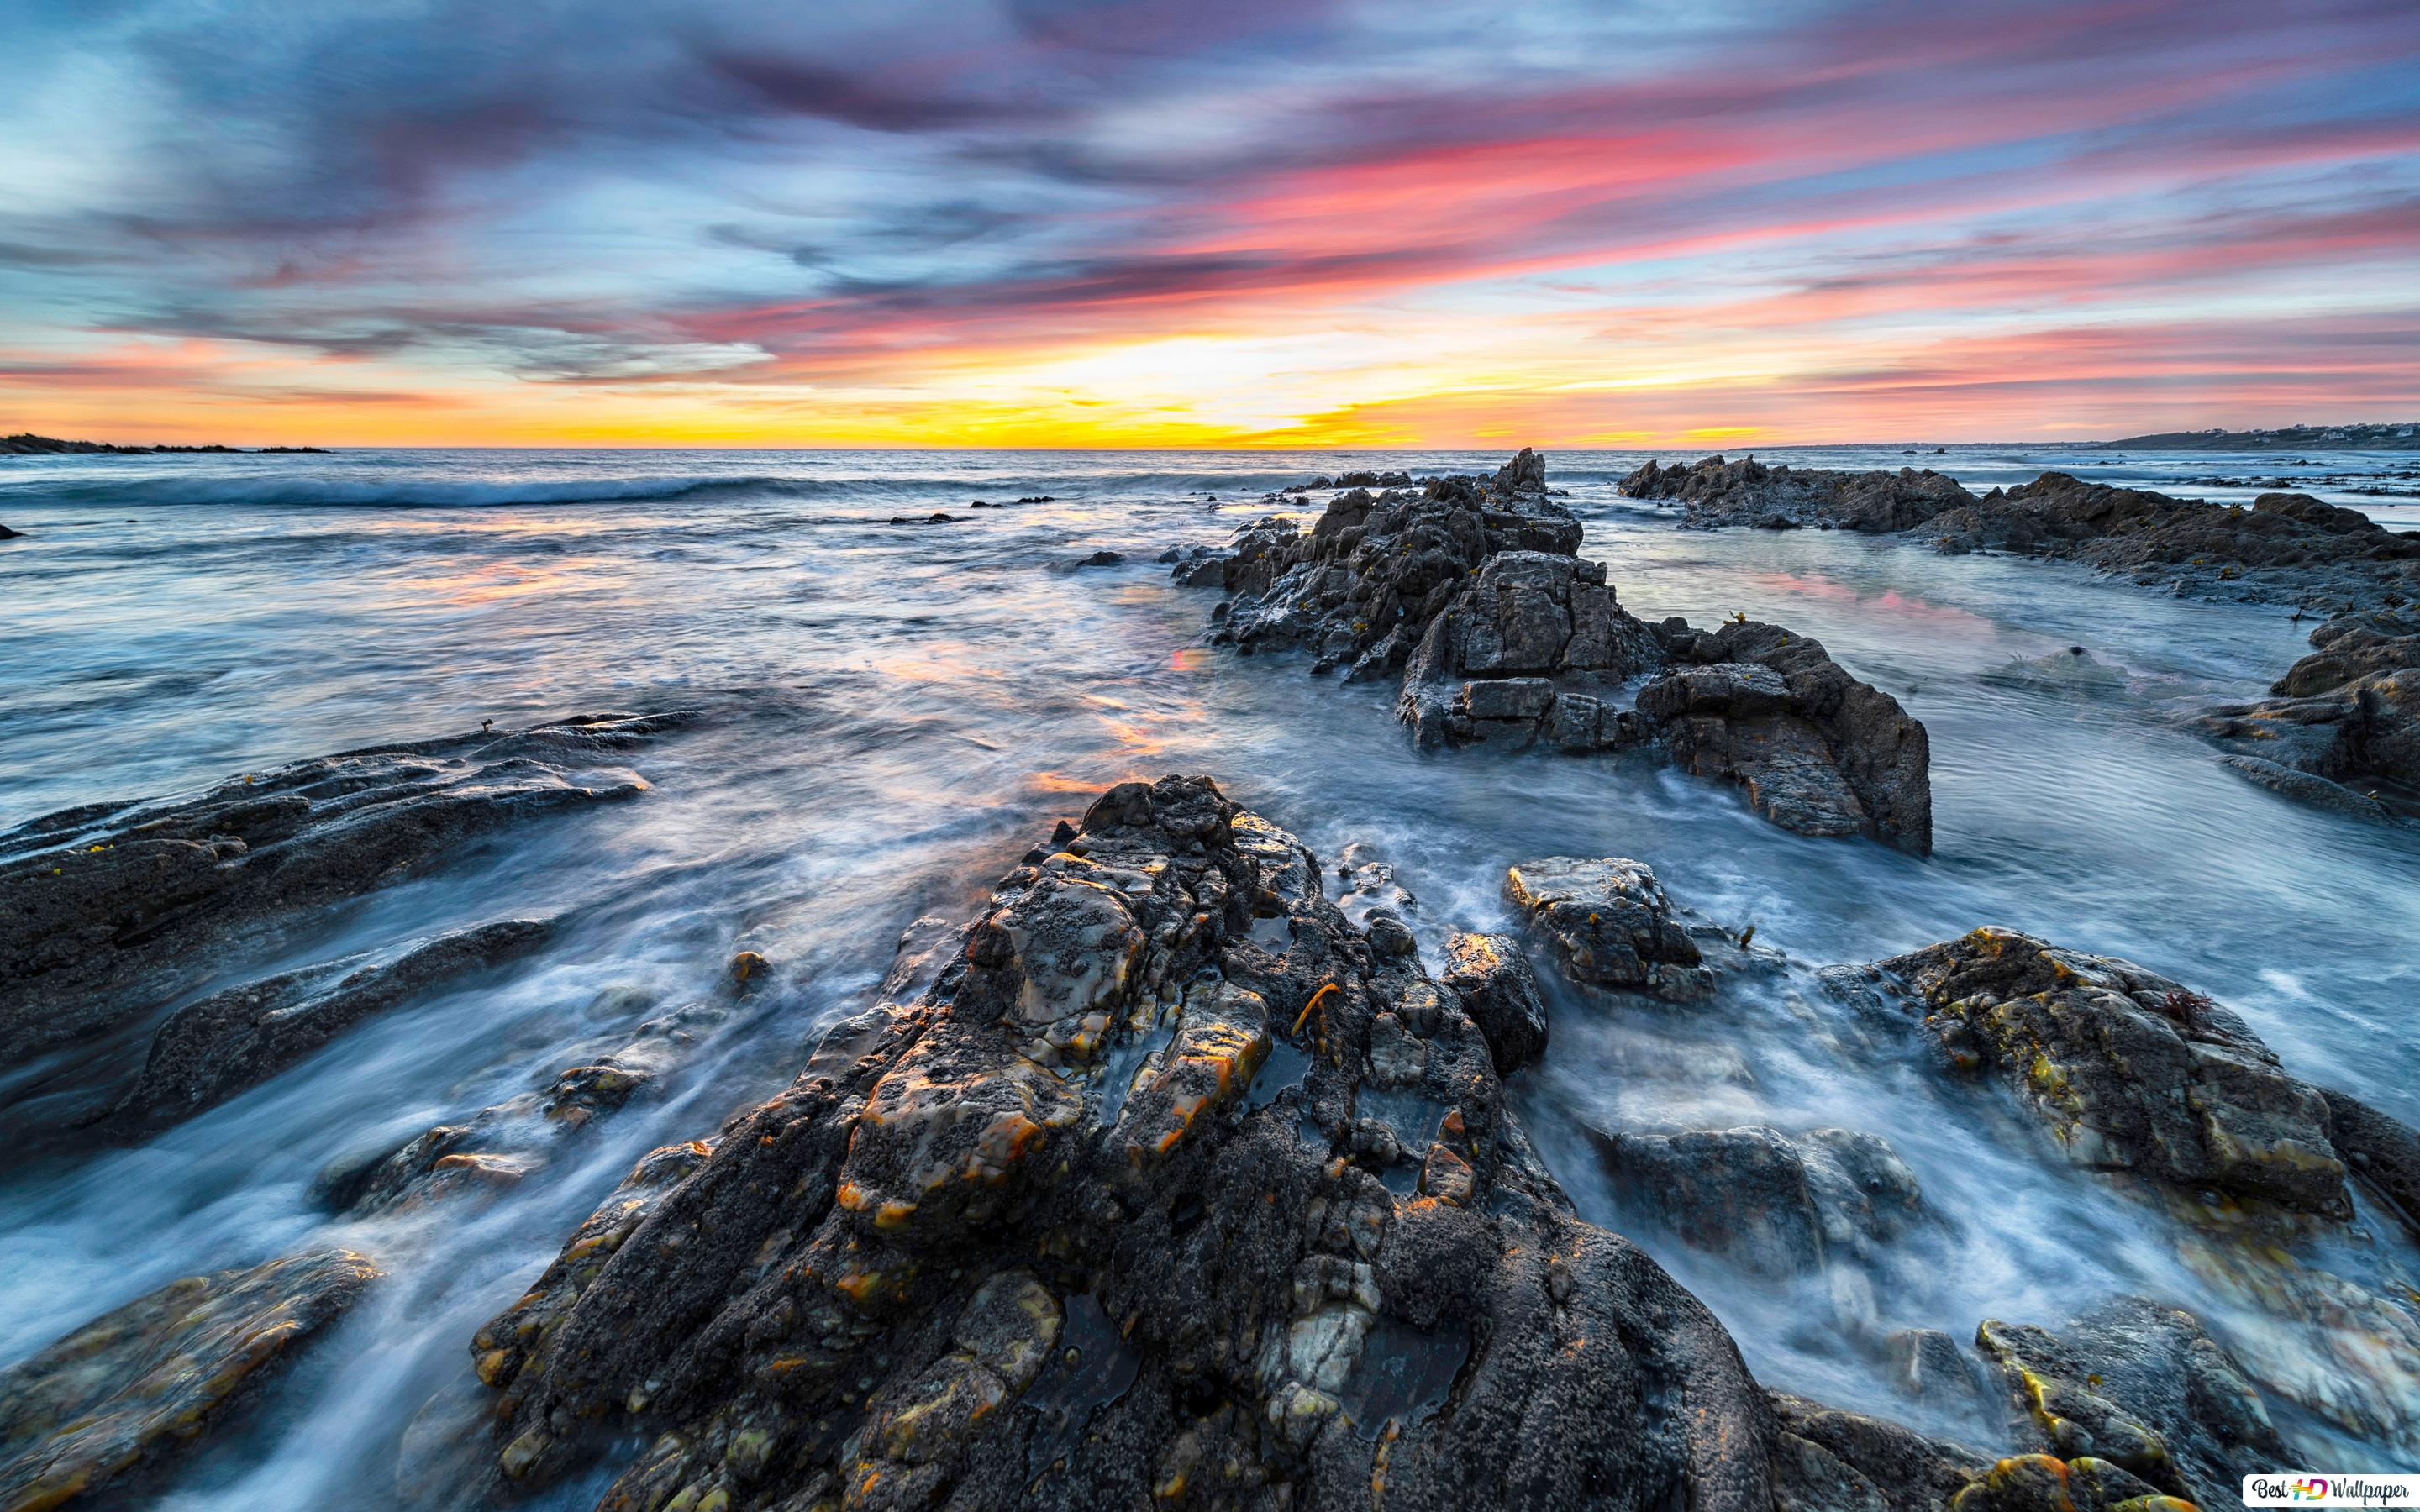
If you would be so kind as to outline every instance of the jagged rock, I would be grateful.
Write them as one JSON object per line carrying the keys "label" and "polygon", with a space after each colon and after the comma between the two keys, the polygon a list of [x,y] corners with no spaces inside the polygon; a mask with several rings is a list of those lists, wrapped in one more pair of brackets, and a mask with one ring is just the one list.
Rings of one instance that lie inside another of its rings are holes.
{"label": "jagged rock", "polygon": [[1638,991],[1675,1001],[1697,1001],[1712,994],[1713,975],[1697,942],[1676,918],[1668,897],[1648,866],[1626,858],[1584,859],[1550,856],[1508,868],[1505,897],[1551,949],[1566,978],[1580,985]]}
{"label": "jagged rock", "polygon": [[286,1257],[252,1268],[177,1280],[90,1322],[25,1362],[0,1373],[0,1506],[30,1512],[128,1491],[168,1458],[235,1413],[262,1381],[290,1361],[298,1348],[342,1314],[378,1273],[365,1257],[341,1249]]}
{"label": "jagged rock", "polygon": [[1759,621],[1730,621],[1711,633],[1692,630],[1683,620],[1667,620],[1658,629],[1675,670],[1640,689],[1637,704],[1679,761],[1698,775],[1740,781],[1759,812],[1797,832],[1819,835],[1867,834],[1920,856],[1932,846],[1928,733],[1891,696],[1849,675],[1816,640]]}
{"label": "jagged rock", "polygon": [[1125,560],[1121,553],[1104,548],[1096,550],[1078,562],[1078,567],[1097,567],[1120,565]]}
{"label": "jagged rock", "polygon": [[500,1476],[532,1486],[568,1471],[606,1440],[589,1431],[634,1416],[653,1441],[607,1495],[608,1506],[1092,1506],[1204,1496],[1242,1505],[1362,1506],[1379,1486],[1389,1506],[1666,1504],[1764,1512],[1772,1505],[1774,1419],[1717,1322],[1631,1244],[1576,1221],[1511,1120],[1481,1031],[1416,960],[1375,952],[1323,895],[1321,866],[1295,840],[1232,806],[1205,779],[1116,787],[1040,859],[1012,871],[944,973],[913,1003],[882,1005],[832,1030],[788,1090],[728,1121],[718,1142],[661,1153],[601,1207],[529,1292],[477,1338],[478,1376],[501,1392]]}
{"label": "jagged rock", "polygon": [[2349,1211],[2344,1165],[2329,1138],[2329,1105],[2319,1092],[2287,1074],[2266,1046],[2231,1011],[2129,962],[2064,950],[2014,932],[1988,928],[1878,964],[1914,992],[1931,1028],[1959,1066],[1992,1071],[2048,1129],[2077,1165],[2128,1172],[2187,1190],[2209,1189],[2333,1217]]}
{"label": "jagged rock", "polygon": [[1445,985],[1453,990],[1488,1041],[1497,1072],[1507,1074],[1537,1058],[1548,1041],[1548,1014],[1534,975],[1516,940],[1502,934],[1457,933],[1447,938]]}
{"label": "jagged rock", "polygon": [[1857,472],[1764,465],[1748,456],[1733,463],[1717,455],[1687,467],[1664,468],[1653,459],[1623,479],[1620,491],[1634,499],[1680,501],[1686,508],[1684,523],[1697,528],[1746,525],[1769,528],[1817,527],[1885,533],[1912,529],[1947,510],[1973,503],[1974,497],[1953,479],[1928,469]]}
{"label": "jagged rock", "polygon": [[147,1134],[194,1116],[253,1087],[305,1057],[354,1025],[469,973],[495,965],[538,948],[551,933],[547,920],[504,920],[443,935],[382,961],[357,956],[227,990],[177,1011],[154,1032],[146,1064],[133,1084],[104,1118],[110,1131],[123,1137]]}
{"label": "jagged rock", "polygon": [[2110,1461],[2084,1455],[2069,1461],[2047,1454],[2028,1454],[2001,1459],[1983,1476],[1951,1499],[1952,1512],[2035,1512],[2047,1507],[2062,1512],[2196,1512],[2195,1504],[2161,1493],[2149,1483]]}
{"label": "jagged rock", "polygon": [[[1180,556],[1179,581],[1215,581],[1239,596],[1213,612],[1211,640],[1241,651],[1301,646],[1314,652],[1314,671],[1344,667],[1352,679],[1402,674],[1397,713],[1423,748],[1492,744],[1578,753],[1625,749],[1657,740],[1693,772],[1745,782],[1759,811],[1784,826],[1813,835],[1867,834],[1923,855],[1931,850],[1929,749],[1923,727],[1887,695],[1850,676],[1814,641],[1773,626],[1742,623],[1701,634],[1677,619],[1652,627],[1622,609],[1601,563],[1577,558],[1580,523],[1544,493],[1544,459],[1527,449],[1492,477],[1431,478],[1418,495],[1354,489],[1335,497],[1307,533],[1280,516],[1249,526],[1223,556]],[[1619,706],[1630,683],[1657,671],[1633,710]]]}
{"label": "jagged rock", "polygon": [[4,525],[0,525],[0,540],[8,540],[23,538],[24,533],[8,528]]}
{"label": "jagged rock", "polygon": [[1879,1136],[1839,1129],[1819,1129],[1791,1137],[1766,1126],[1668,1134],[1591,1134],[1620,1201],[1691,1246],[1724,1256],[1754,1272],[1776,1275],[1816,1271],[1836,1258],[1869,1257],[1919,1219],[1924,1208],[1915,1175]]}
{"label": "jagged rock", "polygon": [[2356,511],[2336,508],[2302,494],[2263,493],[2250,509],[2085,482],[2066,473],[2045,472],[2029,484],[1990,493],[1927,521],[1916,532],[1948,552],[1991,549],[2074,560],[2147,583],[2172,585],[2211,596],[2346,609],[2386,594],[2408,595],[2420,582],[2420,535],[2388,532]]}
{"label": "jagged rock", "polygon": [[85,806],[51,814],[0,835],[0,1065],[141,1017],[225,961],[227,938],[289,921],[303,911],[385,887],[451,859],[473,837],[521,819],[633,795],[646,787],[638,775],[617,767],[565,766],[619,753],[685,721],[681,715],[589,717],[513,733],[471,735],[366,749],[240,777],[190,799]]}
{"label": "jagged rock", "polygon": [[[2273,687],[2270,702],[2213,708],[2195,721],[2202,733],[2230,753],[2239,768],[2299,796],[2343,808],[2374,811],[2382,798],[2406,810],[2420,811],[2420,615],[2373,611],[2339,615],[2322,624],[2311,636],[2314,653],[2300,659]],[[2343,792],[2332,795],[2309,778],[2339,785]],[[2268,777],[2277,767],[2306,779]]]}
{"label": "jagged rock", "polygon": [[2089,1458],[2116,1465],[2161,1494],[2177,1497],[2205,1509],[2240,1509],[2242,1477],[2298,1463],[2246,1374],[2190,1313],[2123,1296],[2093,1310],[2055,1334],[2038,1327],[1984,1321],[1977,1344],[1999,1376],[2024,1431],[2040,1448],[2071,1463]]}
{"label": "jagged rock", "polygon": [[2323,1093],[2328,1110],[2331,1143],[2348,1166],[2416,1239],[2420,1239],[2420,1132],[2341,1091],[2328,1090]]}

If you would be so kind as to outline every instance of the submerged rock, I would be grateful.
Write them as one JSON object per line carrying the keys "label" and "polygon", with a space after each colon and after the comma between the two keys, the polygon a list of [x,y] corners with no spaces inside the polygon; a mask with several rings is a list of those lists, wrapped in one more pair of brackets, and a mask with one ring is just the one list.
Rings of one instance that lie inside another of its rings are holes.
{"label": "submerged rock", "polygon": [[279,1258],[250,1269],[180,1279],[97,1319],[25,1362],[0,1373],[0,1505],[33,1512],[125,1491],[243,1406],[243,1399],[353,1303],[378,1272],[365,1257],[346,1250],[325,1250]]}
{"label": "submerged rock", "polygon": [[539,920],[505,920],[442,935],[385,961],[355,965],[357,957],[227,990],[175,1011],[154,1033],[146,1064],[133,1085],[105,1117],[107,1128],[122,1136],[147,1134],[194,1116],[258,1084],[307,1057],[356,1024],[469,973],[486,969],[535,949],[550,936],[550,924]]}
{"label": "submerged rock", "polygon": [[[1849,675],[1814,640],[1745,620],[1709,634],[1675,619],[1652,626],[1623,609],[1602,564],[1577,557],[1581,523],[1544,491],[1544,460],[1527,449],[1491,477],[1431,478],[1418,493],[1355,488],[1335,497],[1307,532],[1284,516],[1249,526],[1225,551],[1178,556],[1173,573],[1181,583],[1213,583],[1238,596],[1214,612],[1211,640],[1247,653],[1281,648],[1310,649],[1316,672],[1342,668],[1349,680],[1402,675],[1397,712],[1424,748],[1488,744],[1586,753],[1656,744],[1694,773],[1745,784],[1758,811],[1788,828],[1821,836],[1865,834],[1922,855],[1931,849],[1928,746],[1924,729],[1888,695]],[[1625,709],[1631,687],[1643,676],[1654,677]]]}
{"label": "submerged rock", "polygon": [[590,717],[508,734],[479,734],[366,749],[240,777],[191,799],[88,806],[48,815],[0,835],[0,1066],[140,1018],[225,961],[216,948],[232,938],[289,922],[308,910],[388,886],[449,860],[473,838],[513,822],[637,794],[647,785],[629,770],[583,764],[628,749],[684,721],[680,715]]}
{"label": "submerged rock", "polygon": [[2063,950],[2024,934],[1988,928],[1878,964],[1914,991],[1930,1027],[1958,1064],[1992,1072],[2047,1127],[2074,1165],[2132,1173],[2180,1189],[2215,1191],[2331,1217],[2350,1213],[2345,1167],[2329,1136],[2329,1104],[2319,1092],[2289,1075],[2239,1017],[2208,998],[2126,961]]}
{"label": "submerged rock", "polygon": [[584,1225],[526,1296],[479,1334],[478,1375],[500,1392],[499,1475],[528,1486],[554,1478],[593,1452],[588,1427],[631,1416],[653,1439],[605,1498],[608,1506],[1067,1506],[1186,1500],[1312,1506],[1460,1504],[1478,1488],[1500,1505],[1671,1504],[1764,1512],[1773,1504],[1776,1427],[1719,1324],[1631,1244],[1576,1221],[1504,1108],[1490,1045],[1451,991],[1354,931],[1322,891],[1322,868],[1296,841],[1230,804],[1205,779],[1122,785],[1003,882],[949,967],[913,1002],[885,1004],[832,1030],[788,1090],[728,1121],[719,1140],[658,1153]]}
{"label": "submerged rock", "polygon": [[1864,1258],[1900,1235],[1924,1212],[1916,1177],[1880,1137],[1834,1127],[1791,1136],[1765,1126],[1672,1134],[1635,1133],[1592,1135],[1619,1200],[1692,1247],[1720,1255],[1761,1274],[1781,1275],[1816,1271],[1836,1258]]}

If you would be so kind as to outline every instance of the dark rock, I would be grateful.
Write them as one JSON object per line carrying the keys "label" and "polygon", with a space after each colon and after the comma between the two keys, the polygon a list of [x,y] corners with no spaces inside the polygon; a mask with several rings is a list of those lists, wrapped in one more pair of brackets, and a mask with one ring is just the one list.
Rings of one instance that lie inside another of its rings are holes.
{"label": "dark rock", "polygon": [[[2370,811],[2383,799],[2401,809],[2420,812],[2420,614],[2392,610],[2341,614],[2323,623],[2311,636],[2314,653],[2300,659],[2272,688],[2272,701],[2214,708],[2195,721],[2201,732],[2235,757],[2238,767],[2293,795],[2360,811]],[[2346,791],[2340,795],[2268,773],[2273,766],[2336,784]]]}
{"label": "dark rock", "polygon": [[[1694,771],[1745,783],[1758,810],[1784,826],[1817,835],[1867,834],[1923,855],[1931,849],[1929,748],[1923,727],[1888,696],[1849,675],[1816,642],[1773,626],[1742,623],[1701,634],[1679,620],[1652,627],[1621,608],[1603,564],[1576,557],[1581,525],[1545,492],[1543,458],[1526,449],[1492,477],[1431,478],[1417,494],[1356,487],[1336,496],[1309,532],[1275,516],[1244,530],[1226,552],[1181,556],[1173,565],[1179,582],[1218,584],[1236,595],[1208,638],[1246,653],[1283,647],[1312,651],[1314,672],[1344,667],[1348,680],[1402,675],[1397,712],[1424,748],[1492,744],[1578,753],[1632,748],[1656,739]],[[1618,706],[1629,684],[1642,674],[1719,659],[1761,666],[1653,684],[1634,711]]]}
{"label": "dark rock", "polygon": [[154,1033],[145,1066],[134,1083],[105,1118],[110,1131],[123,1137],[145,1134],[186,1119],[258,1084],[315,1052],[349,1027],[452,980],[535,949],[551,933],[546,920],[506,920],[446,934],[382,961],[355,957],[229,989],[177,1011]]}
{"label": "dark rock", "polygon": [[2071,1462],[2091,1458],[2116,1465],[2158,1491],[2207,1509],[2239,1509],[2241,1480],[2247,1474],[2279,1470],[2298,1462],[2242,1369],[2191,1314],[2125,1296],[2097,1308],[2055,1334],[2038,1327],[1986,1321],[1978,1332],[1978,1345],[1999,1376],[2024,1430],[2042,1450]]}
{"label": "dark rock", "polygon": [[2123,960],[2069,952],[2010,931],[1985,929],[1878,964],[1908,984],[1955,1064],[1992,1072],[2053,1134],[2071,1162],[2082,1166],[2129,1172],[2175,1188],[2208,1189],[2332,1217],[2347,1214],[2346,1168],[2330,1140],[2329,1104],[2319,1092],[2284,1072],[2275,1057],[2235,1014],[2199,995]]}
{"label": "dark rock", "polygon": [[1816,640],[1770,625],[1741,619],[1708,634],[1669,620],[1658,630],[1675,669],[1641,688],[1637,704],[1681,763],[1698,775],[1738,781],[1747,788],[1753,807],[1784,827],[1812,835],[1867,834],[1922,856],[1932,849],[1928,732],[1889,695],[1849,675]]}
{"label": "dark rock", "polygon": [[1445,984],[1455,993],[1487,1041],[1498,1073],[1508,1074],[1535,1059],[1547,1044],[1549,1026],[1547,1011],[1534,975],[1516,940],[1509,935],[1458,933],[1447,939]]}
{"label": "dark rock", "polygon": [[2415,1238],[2420,1238],[2420,1132],[2343,1092],[2329,1090],[2324,1093],[2333,1146],[2350,1170]]}
{"label": "dark rock", "polygon": [[[1788,1394],[1771,1393],[1770,1398],[1782,1431],[1782,1450],[1776,1455],[1776,1512],[1938,1512],[1988,1472],[1988,1456],[1962,1445],[1925,1436],[1896,1423],[1829,1407]],[[2053,1496],[2011,1504],[2008,1512],[2070,1512],[2069,1506]]]}
{"label": "dark rock", "polygon": [[1080,561],[1077,565],[1083,567],[1115,566],[1122,563],[1125,560],[1119,552],[1107,549],[1100,549],[1092,553]]}
{"label": "dark rock", "polygon": [[470,735],[361,750],[237,778],[192,799],[93,805],[51,814],[0,835],[0,1065],[142,1017],[210,970],[225,968],[229,941],[302,918],[306,911],[396,883],[450,861],[475,837],[514,822],[641,793],[647,784],[628,770],[585,764],[625,751],[685,722],[686,716],[595,716],[512,733]]}
{"label": "dark rock", "polygon": [[24,532],[19,532],[8,528],[4,525],[0,525],[0,540],[7,540],[23,538]]}
{"label": "dark rock", "polygon": [[306,446],[277,446],[262,448],[238,448],[222,444],[184,445],[176,444],[127,445],[62,440],[22,433],[0,438],[0,455],[111,454],[116,455],[210,454],[281,455],[325,455],[325,449]]}
{"label": "dark rock", "polygon": [[[1412,958],[1377,955],[1322,894],[1322,868],[1294,839],[1230,805],[1205,779],[1171,779],[1106,793],[1067,843],[1013,872],[930,990],[835,1028],[787,1091],[729,1121],[718,1141],[659,1152],[597,1211],[525,1297],[479,1335],[478,1376],[500,1392],[500,1476],[535,1486],[576,1467],[607,1441],[587,1431],[638,1413],[651,1443],[608,1494],[607,1504],[784,1507],[847,1494],[852,1504],[1078,1507],[1203,1494],[1240,1504],[1362,1505],[1380,1485],[1390,1506],[1462,1505],[1475,1487],[1504,1506],[1668,1505],[1769,1512],[1775,1417],[1716,1321],[1632,1245],[1577,1221],[1511,1121],[1485,1037]],[[1276,909],[1283,939],[1252,922]]]}
{"label": "dark rock", "polygon": [[1549,947],[1565,976],[1578,985],[1642,992],[1675,1001],[1696,1001],[1711,995],[1714,978],[1696,941],[1676,918],[1670,902],[1650,867],[1627,858],[1585,859],[1548,857],[1510,867],[1504,887],[1505,897]]}
{"label": "dark rock", "polygon": [[1812,1272],[1838,1258],[1867,1258],[1918,1219],[1924,1210],[1914,1172],[1877,1135],[1822,1128],[1791,1137],[1766,1126],[1670,1134],[1592,1134],[1620,1201],[1692,1247],[1719,1254],[1758,1273],[1776,1275]]}
{"label": "dark rock", "polygon": [[955,517],[945,512],[937,511],[926,517],[925,523],[932,524],[954,522]]}
{"label": "dark rock", "polygon": [[1621,492],[1635,499],[1677,501],[1686,506],[1685,523],[1693,527],[1752,526],[1776,529],[1819,526],[1881,533],[1909,530],[1946,511],[1972,503],[1973,496],[1954,480],[1927,469],[1854,472],[1766,466],[1750,457],[1732,463],[1718,455],[1686,467],[1665,468],[1652,460],[1624,478]]}
{"label": "dark rock", "polygon": [[1944,1413],[1963,1416],[1971,1414],[1980,1400],[1974,1365],[1953,1336],[1935,1329],[1912,1328],[1894,1331],[1884,1340],[1889,1384],[1903,1396]]}
{"label": "dark rock", "polygon": [[165,1461],[238,1413],[264,1380],[291,1362],[299,1349],[348,1309],[377,1273],[368,1259],[346,1250],[325,1250],[279,1258],[252,1268],[177,1280],[86,1324],[30,1359],[0,1373],[0,1505],[27,1512],[122,1495],[148,1481]]}
{"label": "dark rock", "polygon": [[1719,455],[1684,468],[1651,462],[1623,480],[1622,491],[1636,498],[1675,500],[1686,507],[1686,524],[1702,528],[1790,524],[1908,534],[1951,552],[1995,550],[2069,560],[2211,597],[2295,604],[2339,610],[2384,602],[2390,609],[2420,594],[2420,534],[2389,532],[2361,514],[2294,493],[2263,493],[2250,509],[2085,482],[2066,473],[2047,472],[2026,485],[1977,497],[1942,474],[1907,469],[1853,473],[1727,461]]}

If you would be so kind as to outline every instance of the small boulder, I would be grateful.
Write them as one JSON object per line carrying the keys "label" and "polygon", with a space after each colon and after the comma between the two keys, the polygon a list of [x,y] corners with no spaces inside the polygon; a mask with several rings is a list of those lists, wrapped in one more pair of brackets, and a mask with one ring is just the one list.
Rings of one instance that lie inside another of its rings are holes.
{"label": "small boulder", "polygon": [[1445,984],[1460,995],[1465,1008],[1484,1036],[1498,1072],[1507,1074],[1538,1057],[1548,1040],[1548,1015],[1534,975],[1515,938],[1502,934],[1457,933],[1447,938]]}
{"label": "small boulder", "polygon": [[1700,1000],[1712,992],[1712,975],[1696,942],[1675,918],[1670,902],[1649,866],[1625,858],[1589,859],[1548,857],[1508,868],[1504,895],[1550,947],[1566,977],[1577,984],[1641,992],[1678,1001]]}

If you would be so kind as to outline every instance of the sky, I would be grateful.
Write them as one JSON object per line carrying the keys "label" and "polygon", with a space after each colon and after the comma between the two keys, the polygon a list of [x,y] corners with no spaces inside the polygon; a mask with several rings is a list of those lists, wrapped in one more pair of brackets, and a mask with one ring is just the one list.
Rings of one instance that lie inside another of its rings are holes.
{"label": "sky", "polygon": [[2412,0],[1949,0],[1895,5],[1241,0],[8,0],[0,23],[0,429],[130,441],[436,445],[1461,447],[2076,440],[2176,428],[2420,418],[2420,8]]}

